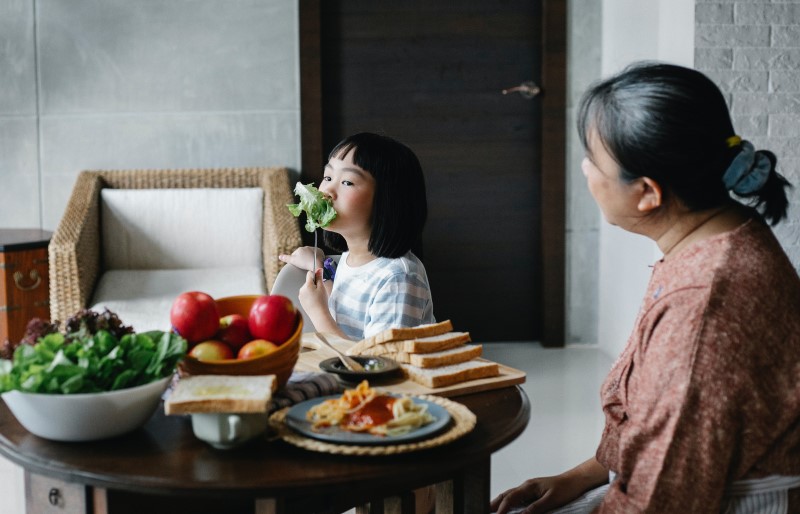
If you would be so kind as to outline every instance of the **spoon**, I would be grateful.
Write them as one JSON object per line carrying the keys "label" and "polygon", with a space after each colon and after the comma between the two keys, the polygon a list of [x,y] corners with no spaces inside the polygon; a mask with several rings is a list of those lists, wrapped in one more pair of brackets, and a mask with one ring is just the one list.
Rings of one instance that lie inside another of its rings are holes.
{"label": "spoon", "polygon": [[365,368],[359,363],[350,357],[346,355],[336,348],[320,333],[316,331],[315,336],[323,343],[334,351],[338,355],[340,359],[347,369],[358,372],[364,372]]}

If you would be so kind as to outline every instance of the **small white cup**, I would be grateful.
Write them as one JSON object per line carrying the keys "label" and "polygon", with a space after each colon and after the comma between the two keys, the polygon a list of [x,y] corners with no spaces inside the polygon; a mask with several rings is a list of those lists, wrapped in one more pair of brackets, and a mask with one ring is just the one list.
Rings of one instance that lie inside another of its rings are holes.
{"label": "small white cup", "polygon": [[268,424],[268,413],[262,413],[193,413],[191,416],[193,429],[195,436],[216,448],[227,449],[238,446],[252,439],[265,432]]}

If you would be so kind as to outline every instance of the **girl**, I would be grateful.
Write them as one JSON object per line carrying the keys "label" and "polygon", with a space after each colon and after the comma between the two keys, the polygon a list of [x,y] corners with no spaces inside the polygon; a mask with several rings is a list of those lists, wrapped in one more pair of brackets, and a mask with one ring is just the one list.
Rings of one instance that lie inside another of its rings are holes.
{"label": "girl", "polygon": [[[309,270],[306,281],[299,291],[299,301],[317,330],[332,333],[356,340],[368,337],[390,327],[405,327],[434,322],[431,294],[424,266],[414,253],[421,246],[421,234],[427,215],[427,207],[424,176],[418,159],[408,147],[388,137],[370,133],[359,133],[343,140],[331,151],[319,189],[332,200],[337,216],[325,230],[324,237],[327,246],[337,251],[343,251],[334,280],[323,281],[322,252],[317,252],[315,270]],[[313,247],[302,247],[287,255],[280,255],[280,260],[307,270],[314,257]]]}
{"label": "girl", "polygon": [[584,95],[579,112],[579,130],[587,153],[582,166],[591,193],[608,222],[654,240],[665,256],[656,264],[631,337],[600,390],[606,424],[596,455],[577,467],[553,477],[534,478],[492,500],[492,508],[503,514],[522,504],[524,513],[556,512],[753,513],[800,512],[800,279],[766,222],[777,223],[787,215],[786,181],[776,170],[775,154],[756,149],[735,133],[722,93],[698,71],[664,64],[640,64],[594,86]]}

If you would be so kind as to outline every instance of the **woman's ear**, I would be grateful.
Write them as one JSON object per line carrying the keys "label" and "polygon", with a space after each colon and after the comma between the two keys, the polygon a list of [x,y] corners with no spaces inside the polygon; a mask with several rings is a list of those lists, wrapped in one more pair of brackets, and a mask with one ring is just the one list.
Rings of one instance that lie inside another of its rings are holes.
{"label": "woman's ear", "polygon": [[662,187],[655,181],[648,177],[642,177],[642,186],[641,195],[637,206],[639,211],[646,213],[654,210],[662,206],[663,200]]}

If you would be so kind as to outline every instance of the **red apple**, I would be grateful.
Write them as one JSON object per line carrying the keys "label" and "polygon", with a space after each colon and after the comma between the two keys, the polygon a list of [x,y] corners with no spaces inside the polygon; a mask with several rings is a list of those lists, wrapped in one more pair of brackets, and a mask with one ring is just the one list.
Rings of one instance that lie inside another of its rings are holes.
{"label": "red apple", "polygon": [[285,342],[292,334],[296,326],[297,312],[291,301],[287,297],[279,295],[265,295],[257,298],[251,308],[248,319],[250,332],[254,338],[265,339],[279,345]]}
{"label": "red apple", "polygon": [[278,349],[278,345],[263,339],[256,339],[245,344],[239,351],[237,357],[239,359],[247,359],[271,353]]}
{"label": "red apple", "polygon": [[194,343],[213,338],[219,328],[219,315],[216,303],[212,297],[205,293],[194,291],[183,293],[178,296],[171,307],[170,319],[173,330],[190,343]]}
{"label": "red apple", "polygon": [[201,361],[214,361],[234,358],[234,353],[230,346],[220,341],[214,340],[209,340],[198,343],[190,350],[189,355],[194,358]]}
{"label": "red apple", "polygon": [[249,341],[253,339],[249,330],[247,318],[239,314],[231,314],[220,318],[217,338],[231,346],[236,351]]}

